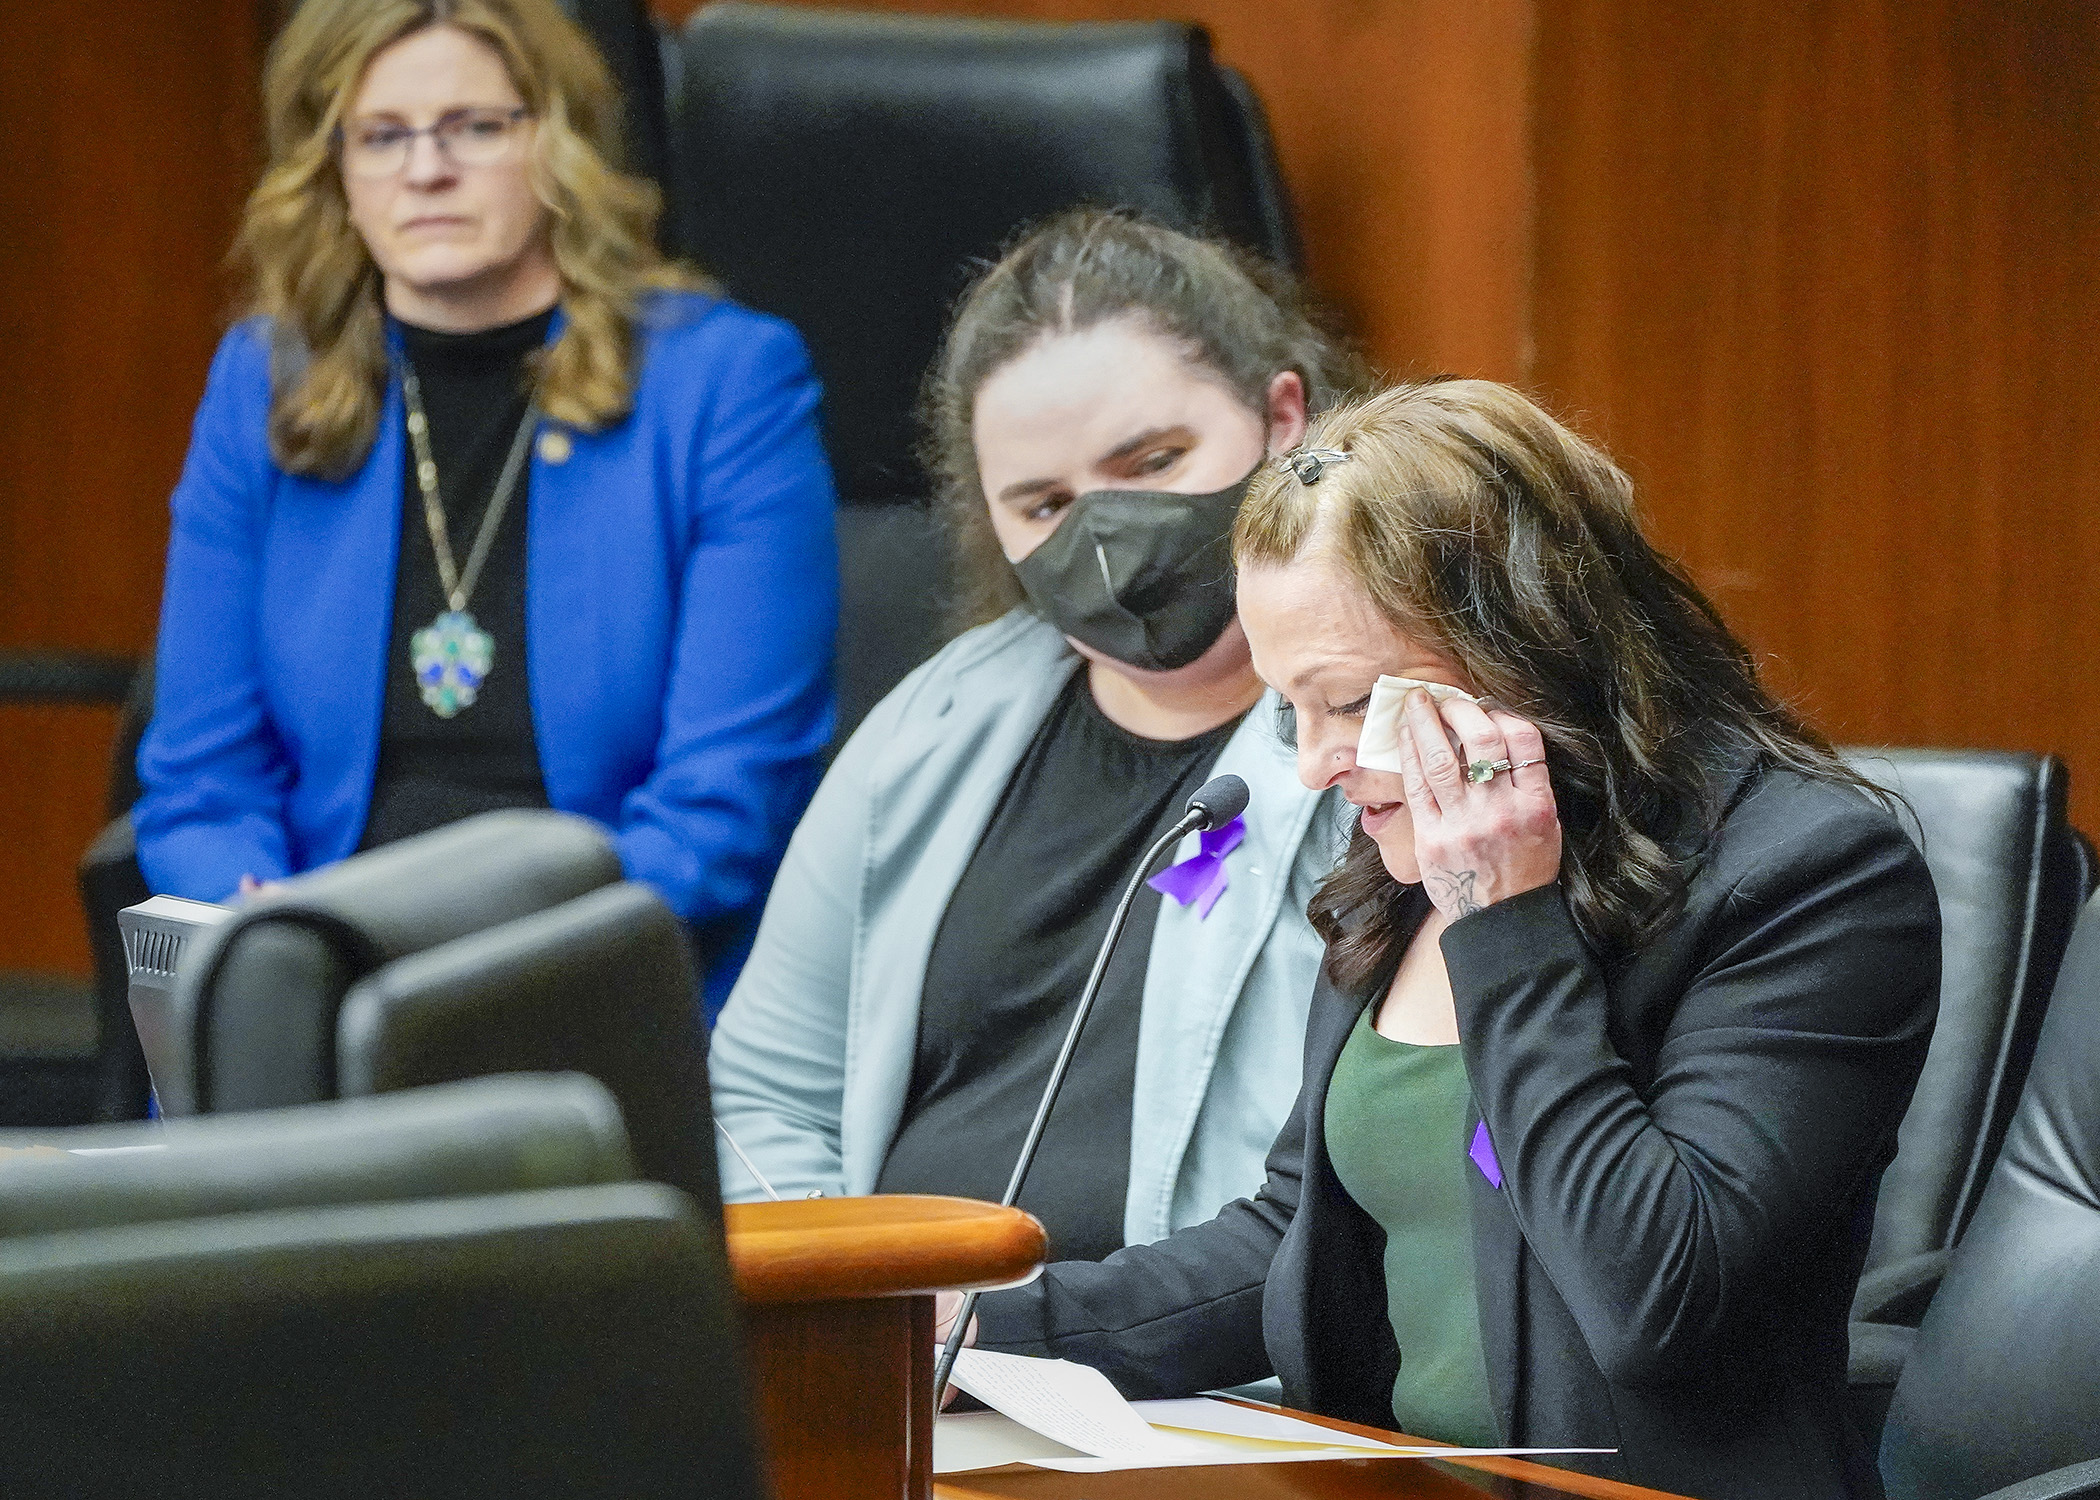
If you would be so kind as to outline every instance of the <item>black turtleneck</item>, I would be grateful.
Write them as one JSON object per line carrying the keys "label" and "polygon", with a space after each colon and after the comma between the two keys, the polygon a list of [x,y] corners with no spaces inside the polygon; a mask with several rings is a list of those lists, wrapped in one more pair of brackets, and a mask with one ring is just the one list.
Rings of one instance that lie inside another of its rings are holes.
{"label": "black turtleneck", "polygon": [[[445,720],[424,704],[413,674],[411,637],[447,607],[416,477],[414,446],[406,442],[399,555],[379,753],[371,804],[360,848],[372,848],[491,809],[547,806],[530,709],[526,648],[526,578],[529,460],[521,473],[466,609],[494,639],[492,667],[474,703]],[[526,361],[544,342],[554,314],[551,310],[521,322],[465,335],[400,325],[406,352],[417,375],[454,558],[463,570],[528,403]]]}

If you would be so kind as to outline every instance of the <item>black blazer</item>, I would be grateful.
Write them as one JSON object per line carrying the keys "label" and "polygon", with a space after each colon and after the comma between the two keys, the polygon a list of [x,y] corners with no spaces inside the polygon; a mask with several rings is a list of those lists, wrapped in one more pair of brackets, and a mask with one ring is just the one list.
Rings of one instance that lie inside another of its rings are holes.
{"label": "black blazer", "polygon": [[[1938,1002],[1939,908],[1924,862],[1892,817],[1853,791],[1784,772],[1746,770],[1731,778],[1727,816],[1691,880],[1682,916],[1642,950],[1603,964],[1582,943],[1557,885],[1499,903],[1453,924],[1442,937],[1473,1094],[1505,1178],[1499,1190],[1472,1167],[1475,1276],[1490,1389],[1509,1445],[1615,1447],[1616,1456],[1569,1465],[1706,1500],[1853,1500],[1881,1495],[1879,1477],[1846,1408],[1847,1314],[1869,1239],[1875,1194],[1924,1058]],[[1400,1356],[1386,1314],[1381,1232],[1334,1178],[1321,1131],[1329,1077],[1368,994],[1342,995],[1323,979],[1309,1017],[1303,1089],[1257,1194],[1166,1240],[1089,1264],[1056,1264],[1032,1286],[984,1299],[981,1346],[1066,1357],[1101,1368],[1132,1398],[1179,1395],[1278,1374],[1291,1406],[1386,1428]]]}

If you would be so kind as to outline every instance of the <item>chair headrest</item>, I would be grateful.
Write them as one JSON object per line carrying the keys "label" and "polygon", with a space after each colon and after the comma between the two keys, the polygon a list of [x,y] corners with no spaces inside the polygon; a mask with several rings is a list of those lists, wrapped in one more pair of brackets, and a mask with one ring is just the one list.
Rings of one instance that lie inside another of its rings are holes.
{"label": "chair headrest", "polygon": [[1870,1267],[1948,1247],[1973,1213],[2015,1107],[2065,944],[2086,891],[2084,869],[2066,813],[2067,771],[2056,757],[2004,751],[1904,748],[1845,750],[1851,768],[1905,799],[1896,814],[1924,855],[1940,902],[1944,938],[1940,1009],[1927,1062],[1899,1135],[1899,1152],[1881,1182]]}
{"label": "chair headrest", "polygon": [[207,1494],[227,1500],[363,1495],[669,1495],[754,1500],[765,1494],[722,1242],[683,1195],[653,1184],[626,1183],[535,1192],[258,1212],[0,1241],[0,1408],[8,1412],[7,1492],[26,1495]]}
{"label": "chair headrest", "polygon": [[632,1163],[618,1106],[603,1086],[578,1073],[488,1077],[366,1099],[194,1119],[39,1133],[37,1140],[66,1154],[0,1155],[0,1238],[332,1203],[390,1201],[598,1184],[631,1178]]}
{"label": "chair headrest", "polygon": [[1267,221],[1237,102],[1216,68],[1202,27],[1170,22],[1059,24],[867,15],[768,5],[716,4],[699,9],[683,30],[677,195],[688,249],[742,301],[791,319],[807,338],[826,389],[827,435],[843,498],[856,502],[923,497],[926,479],[912,455],[914,401],[956,295],[1022,225],[1079,204],[1141,209],[1174,226],[1211,229],[1278,259],[1290,253]]}
{"label": "chair headrest", "polygon": [[718,1184],[696,981],[685,928],[651,889],[629,882],[599,890],[562,905],[397,960],[357,984],[343,1004],[337,1031],[337,1079],[345,1095],[414,1087],[488,1073],[575,1069],[600,1080],[618,1100],[640,1173],[711,1200]]}

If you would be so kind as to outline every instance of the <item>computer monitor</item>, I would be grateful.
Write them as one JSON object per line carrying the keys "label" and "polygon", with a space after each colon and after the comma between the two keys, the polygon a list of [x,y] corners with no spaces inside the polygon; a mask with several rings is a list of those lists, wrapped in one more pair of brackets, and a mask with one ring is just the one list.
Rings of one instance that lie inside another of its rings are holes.
{"label": "computer monitor", "polygon": [[127,963],[129,1008],[162,1113],[192,1113],[195,1104],[189,1099],[191,1043],[176,1024],[174,1001],[178,970],[186,952],[195,948],[197,938],[228,920],[235,913],[231,906],[162,895],[120,911],[118,918]]}

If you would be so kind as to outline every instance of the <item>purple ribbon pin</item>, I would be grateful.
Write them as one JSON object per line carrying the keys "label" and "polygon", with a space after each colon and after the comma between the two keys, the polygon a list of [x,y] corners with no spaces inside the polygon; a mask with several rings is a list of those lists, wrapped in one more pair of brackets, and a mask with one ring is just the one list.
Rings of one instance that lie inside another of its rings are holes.
{"label": "purple ribbon pin", "polygon": [[1224,859],[1244,841],[1246,831],[1243,816],[1237,816],[1220,828],[1201,833],[1198,853],[1169,867],[1148,881],[1148,886],[1174,899],[1183,906],[1195,906],[1199,920],[1206,918],[1230,883]]}
{"label": "purple ribbon pin", "polygon": [[1494,1189],[1499,1191],[1503,1184],[1503,1174],[1494,1150],[1484,1119],[1478,1124],[1467,1153],[1469,1157]]}

